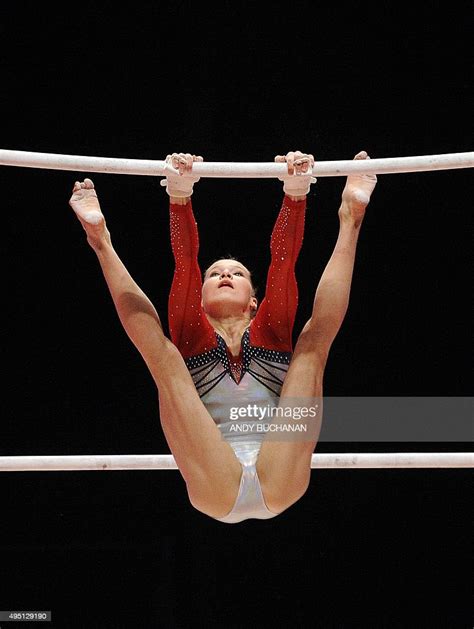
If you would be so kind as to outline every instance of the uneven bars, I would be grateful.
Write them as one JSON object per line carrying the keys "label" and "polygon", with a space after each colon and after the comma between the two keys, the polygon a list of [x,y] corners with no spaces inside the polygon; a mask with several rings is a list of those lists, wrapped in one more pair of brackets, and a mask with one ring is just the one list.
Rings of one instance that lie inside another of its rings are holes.
{"label": "uneven bars", "polygon": [[[0,165],[33,168],[117,174],[165,176],[165,160],[147,160],[67,155],[31,152],[0,149]],[[375,174],[385,174],[469,168],[474,167],[474,152],[464,152],[434,155],[382,158],[367,160],[349,160],[316,162],[311,173],[316,177],[327,177],[348,175],[352,173]],[[202,177],[229,178],[276,178],[287,175],[286,164],[259,162],[203,162],[193,164],[193,174]]]}
{"label": "uneven bars", "polygon": [[[0,457],[0,472],[43,471],[153,470],[171,470],[178,469],[173,455],[76,455],[74,456],[6,456]],[[474,468],[474,453],[465,452],[457,453],[430,453],[350,453],[312,454],[311,469],[356,469],[407,468]]]}

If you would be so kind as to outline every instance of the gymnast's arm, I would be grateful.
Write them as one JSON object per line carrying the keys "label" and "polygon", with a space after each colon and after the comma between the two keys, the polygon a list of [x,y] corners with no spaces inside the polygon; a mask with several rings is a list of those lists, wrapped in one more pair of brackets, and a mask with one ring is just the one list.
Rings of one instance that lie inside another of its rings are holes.
{"label": "gymnast's arm", "polygon": [[153,304],[132,278],[125,266],[113,248],[111,240],[93,183],[90,179],[86,179],[82,182],[76,182],[69,203],[76,214],[87,235],[87,241],[96,254],[120,320],[127,334],[144,359],[148,366],[156,362],[160,355],[160,351],[168,341],[164,335],[160,319]]}
{"label": "gymnast's arm", "polygon": [[[168,305],[169,327],[172,342],[177,346],[184,358],[196,355],[210,349],[216,342],[214,330],[208,321],[201,304],[202,277],[198,263],[199,239],[197,226],[192,207],[191,198],[194,183],[200,178],[192,177],[192,166],[194,161],[202,161],[202,157],[184,153],[174,153],[167,157],[167,163],[179,173],[179,175],[168,174],[163,183],[170,198],[170,227],[171,245],[175,262],[175,267]],[[180,178],[185,174],[187,178]]]}
{"label": "gymnast's arm", "polygon": [[280,212],[272,232],[270,245],[271,255],[271,262],[267,277],[265,295],[251,328],[252,343],[259,346],[271,347],[280,351],[292,352],[292,334],[298,301],[298,291],[295,273],[295,266],[303,241],[306,204],[306,196],[314,180],[307,173],[314,163],[314,156],[298,152],[290,152],[285,156],[277,156],[274,161],[287,163],[289,177],[284,179],[284,190],[285,194]]}

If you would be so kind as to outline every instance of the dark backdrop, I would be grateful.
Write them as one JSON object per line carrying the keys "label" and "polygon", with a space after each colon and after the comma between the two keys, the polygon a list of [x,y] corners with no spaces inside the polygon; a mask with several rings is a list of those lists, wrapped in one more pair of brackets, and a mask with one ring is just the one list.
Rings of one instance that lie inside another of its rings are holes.
{"label": "dark backdrop", "polygon": [[[348,159],[363,148],[374,158],[472,151],[470,38],[473,22],[468,3],[327,3],[301,2],[285,5],[223,1],[219,3],[68,3],[67,8],[32,2],[13,3],[2,11],[2,148],[79,155],[159,159],[174,151],[191,151],[210,161],[272,161],[275,154],[301,148],[321,160]],[[470,627],[469,470],[429,470],[315,471],[305,497],[277,519],[225,526],[195,511],[189,503],[179,472],[84,472],[3,474],[0,479],[1,516],[0,609],[52,609],[54,627],[374,627]],[[156,389],[141,359],[121,329],[96,260],[68,204],[72,184],[82,173],[2,167],[3,380],[1,454],[170,453],[159,423]],[[465,396],[470,394],[470,221],[472,206],[471,170],[380,176],[360,237],[349,313],[330,354],[324,393],[335,396]],[[166,193],[152,177],[92,174],[116,249],[167,325],[167,297],[173,273]],[[200,180],[192,197],[201,237],[201,260],[230,251],[249,265],[262,288],[269,259],[269,236],[283,197],[279,180]],[[301,296],[294,337],[309,315],[315,286],[336,241],[338,204],[345,178],[321,178],[309,194],[305,242],[296,268]],[[321,443],[317,451],[464,451],[467,443],[410,444]]]}

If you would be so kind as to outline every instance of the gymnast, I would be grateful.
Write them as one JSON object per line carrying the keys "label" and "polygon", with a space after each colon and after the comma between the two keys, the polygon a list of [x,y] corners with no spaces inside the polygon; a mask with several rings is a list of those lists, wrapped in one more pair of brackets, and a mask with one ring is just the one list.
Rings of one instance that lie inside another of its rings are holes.
{"label": "gymnast", "polygon": [[[258,305],[250,271],[237,259],[217,259],[202,275],[198,263],[199,238],[191,202],[194,184],[200,179],[193,172],[193,163],[202,161],[202,157],[184,153],[174,153],[166,158],[166,178],[162,180],[170,199],[171,246],[176,264],[168,305],[170,339],[165,335],[155,307],[134,281],[115,251],[93,183],[90,179],[75,183],[69,203],[86,232],[88,243],[96,254],[120,320],[127,334],[143,358],[158,388],[160,420],[168,444],[184,480],[191,504],[199,511],[221,522],[234,523],[252,518],[267,519],[281,514],[305,494],[310,481],[311,459],[319,434],[319,424],[309,438],[270,439],[266,434],[232,434],[229,407],[243,408],[252,402],[262,407],[285,405],[285,400],[322,398],[323,376],[330,348],[343,321],[348,305],[357,243],[366,208],[377,181],[376,175],[353,174],[347,177],[339,209],[339,233],[335,247],[317,286],[311,315],[300,334],[293,350],[292,335],[298,300],[294,267],[302,245],[307,195],[315,180],[311,175],[314,156],[293,150],[274,160],[287,164],[287,175],[282,177],[284,198],[271,238],[271,258],[264,299]],[[359,160],[371,159],[364,150],[353,158]]]}

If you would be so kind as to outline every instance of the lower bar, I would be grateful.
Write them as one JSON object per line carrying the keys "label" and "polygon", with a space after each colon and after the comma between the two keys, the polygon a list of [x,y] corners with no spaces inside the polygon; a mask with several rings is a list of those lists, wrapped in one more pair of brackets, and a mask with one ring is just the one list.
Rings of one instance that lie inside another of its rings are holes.
{"label": "lower bar", "polygon": [[[0,472],[40,471],[83,471],[106,470],[165,470],[178,469],[173,455],[76,455],[74,456],[14,456],[0,457]],[[474,468],[474,453],[467,452],[453,453],[349,453],[313,454],[311,468],[316,469],[335,469],[402,468]]]}

